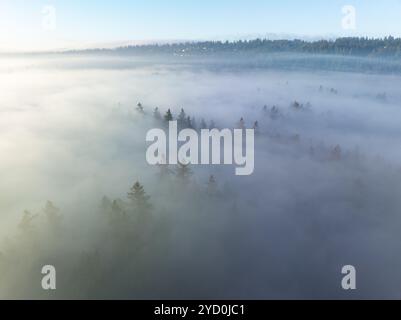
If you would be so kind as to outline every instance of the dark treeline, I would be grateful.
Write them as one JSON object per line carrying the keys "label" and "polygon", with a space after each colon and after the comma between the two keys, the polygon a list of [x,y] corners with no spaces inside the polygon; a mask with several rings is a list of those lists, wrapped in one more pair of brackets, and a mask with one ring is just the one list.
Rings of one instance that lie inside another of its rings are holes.
{"label": "dark treeline", "polygon": [[114,49],[90,49],[83,52],[116,52],[130,54],[167,54],[184,56],[199,55],[204,55],[220,53],[266,53],[287,52],[304,53],[349,55],[375,57],[401,57],[401,38],[395,38],[390,36],[384,38],[348,37],[340,38],[333,40],[320,40],[312,42],[298,39],[292,40],[270,40],[266,39],[242,40],[232,42],[226,41],[225,42],[219,41],[191,42],[168,44],[162,44],[140,45],[121,47]]}

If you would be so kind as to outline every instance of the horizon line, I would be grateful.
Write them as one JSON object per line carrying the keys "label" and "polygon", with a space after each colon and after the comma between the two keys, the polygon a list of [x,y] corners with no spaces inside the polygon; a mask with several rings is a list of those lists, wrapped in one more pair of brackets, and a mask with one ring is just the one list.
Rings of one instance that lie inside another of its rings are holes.
{"label": "horizon line", "polygon": [[208,39],[188,39],[138,40],[114,41],[106,42],[106,45],[93,44],[82,45],[83,47],[78,46],[74,48],[59,48],[39,50],[0,50],[0,55],[11,55],[48,54],[57,54],[79,52],[102,51],[115,51],[120,49],[135,48],[143,48],[155,46],[183,45],[188,44],[213,43],[228,43],[249,42],[258,40],[275,42],[282,41],[301,41],[309,43],[315,43],[323,41],[334,42],[339,39],[355,39],[382,40],[392,38],[395,40],[401,40],[401,36],[395,36],[391,35],[383,36],[354,35],[344,36],[303,36],[290,35],[286,36],[274,38],[256,36],[247,38],[246,36],[235,39],[222,38]]}

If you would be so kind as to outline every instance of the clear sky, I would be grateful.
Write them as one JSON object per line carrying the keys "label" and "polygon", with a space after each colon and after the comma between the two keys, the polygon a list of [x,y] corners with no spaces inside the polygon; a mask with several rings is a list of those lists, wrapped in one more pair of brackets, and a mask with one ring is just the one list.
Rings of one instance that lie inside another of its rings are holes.
{"label": "clear sky", "polygon": [[[381,36],[390,35],[401,36],[401,0],[274,0],[108,0],[0,0],[0,49],[36,50],[65,47],[78,47],[91,44],[99,45],[129,41],[170,40],[229,39],[269,34],[290,34],[310,36],[329,36],[352,35]],[[341,10],[344,5],[353,5],[356,10],[356,30],[343,30],[342,25],[343,14]]]}

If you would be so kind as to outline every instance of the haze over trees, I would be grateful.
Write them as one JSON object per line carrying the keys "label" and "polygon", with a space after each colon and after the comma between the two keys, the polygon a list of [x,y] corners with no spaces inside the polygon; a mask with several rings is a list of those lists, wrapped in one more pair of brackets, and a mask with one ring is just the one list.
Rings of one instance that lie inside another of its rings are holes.
{"label": "haze over trees", "polygon": [[117,52],[123,54],[161,54],[182,55],[186,56],[195,55],[209,55],[233,53],[237,54],[276,53],[284,52],[318,54],[330,54],[356,56],[381,57],[392,57],[396,58],[401,56],[401,38],[397,38],[389,36],[384,38],[352,37],[345,37],[332,40],[304,41],[306,40],[276,40],[262,39],[230,41],[214,41],[192,42],[165,44],[143,45],[121,47],[114,49],[93,49],[82,51],[80,53],[106,53]]}
{"label": "haze over trees", "polygon": [[[400,224],[401,156],[399,152],[401,107],[400,79],[384,69],[378,60],[372,60],[375,68],[357,72],[351,65],[343,72],[328,72],[313,58],[297,57],[313,69],[287,69],[293,58],[273,70],[257,63],[257,56],[248,55],[253,64],[237,65],[228,59],[179,63],[164,58],[150,62],[123,57],[57,55],[50,59],[36,56],[26,60],[2,61],[0,77],[3,92],[0,98],[0,167],[2,174],[0,185],[0,298],[123,298],[127,299],[224,298],[348,298],[339,283],[341,266],[345,264],[360,266],[358,276],[367,281],[355,293],[355,298],[400,297]],[[149,166],[146,162],[146,132],[153,128],[166,128],[169,121],[179,119],[182,127],[198,130],[209,128],[255,128],[255,172],[249,177],[236,177],[229,166],[198,166],[185,164]],[[47,292],[40,287],[40,267],[50,263],[57,268],[57,291]],[[335,66],[337,58],[327,57]],[[282,42],[283,47],[298,43]],[[362,60],[351,58],[355,65]]]}

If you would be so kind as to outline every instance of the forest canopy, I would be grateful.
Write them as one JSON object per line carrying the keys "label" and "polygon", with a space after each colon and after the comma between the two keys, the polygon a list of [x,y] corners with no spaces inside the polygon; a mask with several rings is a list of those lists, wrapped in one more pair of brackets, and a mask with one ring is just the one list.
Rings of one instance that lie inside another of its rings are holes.
{"label": "forest canopy", "polygon": [[275,40],[263,39],[228,41],[216,41],[190,42],[162,44],[137,45],[121,47],[113,49],[93,49],[81,51],[82,53],[95,52],[101,52],[110,53],[114,52],[130,54],[151,54],[192,55],[204,55],[220,53],[268,53],[286,52],[299,53],[348,55],[370,57],[401,57],[401,38],[397,38],[390,36],[383,38],[349,37],[338,38],[334,40],[327,40],[309,41],[297,39],[291,40]]}

